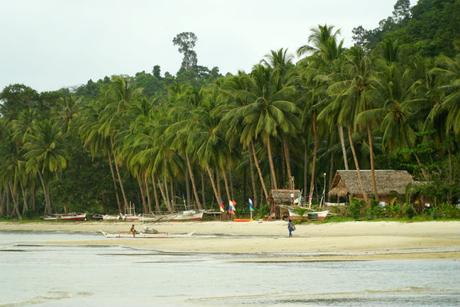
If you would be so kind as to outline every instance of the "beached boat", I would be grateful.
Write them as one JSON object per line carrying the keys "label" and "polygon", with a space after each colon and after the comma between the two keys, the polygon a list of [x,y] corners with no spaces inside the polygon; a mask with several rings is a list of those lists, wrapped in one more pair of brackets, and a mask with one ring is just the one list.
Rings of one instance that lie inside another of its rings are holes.
{"label": "beached boat", "polygon": [[163,216],[148,215],[144,215],[139,218],[140,223],[141,222],[157,222],[163,219],[165,217]]}
{"label": "beached boat", "polygon": [[180,213],[171,218],[170,221],[200,221],[203,219],[204,211],[187,210]]}
{"label": "beached boat", "polygon": [[65,214],[60,216],[59,220],[68,221],[85,221],[86,219],[86,213],[81,213],[83,214]]}
{"label": "beached boat", "polygon": [[322,211],[312,211],[306,212],[302,215],[298,214],[293,208],[288,208],[289,216],[290,219],[295,220],[301,220],[307,218],[310,220],[323,220],[328,216],[329,212],[328,210]]}
{"label": "beached boat", "polygon": [[[193,232],[185,234],[178,234],[158,233],[145,233],[139,232],[141,233],[136,233],[135,238],[176,238],[191,237],[193,234]],[[133,235],[130,233],[107,233],[103,231],[100,232],[107,238],[133,238]]]}
{"label": "beached boat", "polygon": [[330,211],[326,210],[324,211],[312,212],[308,212],[308,218],[312,220],[323,220],[328,216],[329,212]]}
{"label": "beached boat", "polygon": [[121,219],[122,218],[118,215],[103,215],[102,217],[103,221],[117,221]]}
{"label": "beached boat", "polygon": [[127,215],[123,215],[122,218],[123,221],[131,222],[135,222],[140,221],[141,217],[142,216],[138,215],[126,214]]}
{"label": "beached boat", "polygon": [[68,214],[56,214],[45,216],[44,215],[43,220],[48,221],[85,221],[86,219],[86,213],[77,214],[75,213],[70,213]]}

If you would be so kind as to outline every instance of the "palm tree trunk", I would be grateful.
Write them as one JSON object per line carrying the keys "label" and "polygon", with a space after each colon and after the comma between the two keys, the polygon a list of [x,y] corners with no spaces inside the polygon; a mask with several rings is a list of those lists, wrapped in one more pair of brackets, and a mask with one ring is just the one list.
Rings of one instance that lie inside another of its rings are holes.
{"label": "palm tree trunk", "polygon": [[310,188],[308,200],[309,206],[310,209],[312,205],[312,203],[313,195],[315,187],[315,183],[316,163],[318,147],[318,139],[316,121],[316,114],[313,114],[312,123],[312,130],[314,146],[313,151],[312,168],[311,173]]}
{"label": "palm tree trunk", "polygon": [[32,189],[32,193],[31,200],[32,211],[35,212],[36,208],[36,190],[35,183],[33,183],[31,189]]}
{"label": "palm tree trunk", "polygon": [[0,187],[0,216],[1,216],[5,215],[6,203],[6,198],[5,193]]}
{"label": "palm tree trunk", "polygon": [[216,200],[219,207],[222,202],[222,200],[219,193],[218,192],[213,176],[213,175],[209,167],[207,166],[206,165],[206,170],[210,179],[212,188],[214,193]]}
{"label": "palm tree trunk", "polygon": [[174,211],[177,211],[175,210],[176,208],[176,204],[175,191],[174,182],[173,178],[170,182],[170,186],[171,200],[171,204]]}
{"label": "palm tree trunk", "polygon": [[143,212],[144,214],[147,213],[146,197],[144,189],[143,182],[140,177],[141,176],[137,176],[136,175],[139,188],[141,201],[143,208]]}
{"label": "palm tree trunk", "polygon": [[19,210],[19,205],[18,196],[15,190],[10,183],[8,184],[13,202],[13,209],[14,213],[17,217],[18,219],[22,219],[22,217]]}
{"label": "palm tree trunk", "polygon": [[163,183],[159,180],[158,179],[158,184],[161,195],[168,211],[169,212],[171,213],[172,212],[170,206],[168,198],[166,192],[165,194]]}
{"label": "palm tree trunk", "polygon": [[156,182],[154,174],[152,172],[151,176],[153,192],[155,201],[155,207],[156,213],[160,213],[161,211],[159,199],[156,187]]}
{"label": "palm tree trunk", "polygon": [[216,183],[218,194],[221,197],[222,194],[221,191],[220,179],[219,172],[218,168],[215,168],[215,175]]}
{"label": "palm tree trunk", "polygon": [[191,165],[190,160],[187,153],[186,154],[186,160],[189,173],[190,180],[192,184],[192,188],[195,200],[199,210],[202,210],[203,208],[199,198],[195,182],[195,179]]}
{"label": "palm tree trunk", "polygon": [[348,135],[350,146],[352,153],[355,166],[357,174],[358,182],[362,195],[363,198],[367,205],[369,205],[369,201],[367,195],[367,193],[365,192],[362,180],[360,171],[359,164],[354,146],[352,137],[353,133],[352,128],[348,126]]}
{"label": "palm tree trunk", "polygon": [[201,183],[201,191],[202,201],[203,207],[206,207],[206,203],[205,186],[205,177],[202,171],[200,171]]}
{"label": "palm tree trunk", "polygon": [[126,195],[120,173],[118,165],[116,161],[115,157],[113,157],[113,161],[115,166],[115,169],[119,184],[122,195],[123,201],[123,206],[122,208],[124,213],[128,205],[128,203]]}
{"label": "palm tree trunk", "polygon": [[22,215],[24,215],[27,211],[28,213],[29,208],[27,198],[28,198],[27,191],[23,186],[21,182],[19,182],[21,190],[23,201]]}
{"label": "palm tree trunk", "polygon": [[303,179],[303,196],[305,200],[307,197],[307,190],[308,184],[307,179],[308,181],[308,144],[307,139],[305,139],[304,150],[304,160]]}
{"label": "palm tree trunk", "polygon": [[374,196],[376,201],[380,200],[379,199],[377,187],[375,172],[374,156],[373,145],[373,140],[371,130],[369,125],[367,125],[367,130],[369,147],[370,151],[370,159],[371,173],[373,190]]}
{"label": "palm tree trunk", "polygon": [[[329,175],[328,186],[329,190],[331,187],[334,174],[333,172],[334,170],[334,152],[331,152],[330,163]],[[327,199],[329,202],[329,197],[327,192],[325,196],[325,197],[328,196]]]}
{"label": "palm tree trunk", "polygon": [[147,205],[148,213],[152,213],[152,209],[151,196],[148,183],[148,177],[146,172],[143,177],[143,182],[147,198]]}
{"label": "palm tree trunk", "polygon": [[231,171],[229,171],[228,175],[229,183],[230,195],[233,197],[235,197],[233,186],[233,180]]}
{"label": "palm tree trunk", "polygon": [[112,162],[111,155],[110,152],[108,156],[109,162],[109,163],[112,179],[114,187],[115,194],[118,208],[119,214],[122,214],[123,212],[120,201],[118,193],[118,189],[114,172]]}
{"label": "palm tree trunk", "polygon": [[228,202],[229,201],[232,200],[232,195],[230,193],[228,181],[227,177],[226,172],[225,170],[222,170],[222,174],[224,182],[225,189],[227,197]]}
{"label": "palm tree trunk", "polygon": [[254,162],[255,165],[259,176],[259,178],[264,195],[267,202],[268,202],[269,195],[266,188],[262,174],[257,157],[254,145],[251,141],[250,145],[253,156]]}
{"label": "palm tree trunk", "polygon": [[286,167],[288,179],[288,186],[290,190],[294,189],[294,185],[291,168],[290,157],[290,153],[289,149],[288,144],[285,138],[283,140],[283,146],[285,158]]}
{"label": "palm tree trunk", "polygon": [[250,153],[249,152],[249,157],[250,173],[251,182],[252,190],[252,197],[255,209],[256,207],[257,209],[257,199],[256,184],[254,175],[254,171],[253,160]]}
{"label": "palm tree trunk", "polygon": [[268,156],[269,160],[269,164],[271,175],[271,185],[273,189],[278,189],[276,175],[273,159],[272,155],[272,151],[270,137],[267,137],[267,141],[266,143]]}
{"label": "palm tree trunk", "polygon": [[189,170],[188,172],[188,167],[186,167],[184,176],[185,178],[186,197],[186,203],[190,205],[191,205],[192,201],[191,200],[190,181]]}
{"label": "palm tree trunk", "polygon": [[40,171],[38,171],[39,178],[42,186],[45,200],[45,214],[52,214],[51,204],[50,199],[48,193],[48,188],[47,190],[46,184]]}
{"label": "palm tree trunk", "polygon": [[166,196],[166,201],[169,213],[174,211],[174,206],[173,208],[172,203],[171,201],[169,192],[167,179],[164,176],[164,180],[163,184],[164,188],[164,192]]}
{"label": "palm tree trunk", "polygon": [[342,152],[344,165],[345,170],[349,170],[347,154],[345,144],[343,128],[339,123],[338,128],[338,132],[341,145]]}

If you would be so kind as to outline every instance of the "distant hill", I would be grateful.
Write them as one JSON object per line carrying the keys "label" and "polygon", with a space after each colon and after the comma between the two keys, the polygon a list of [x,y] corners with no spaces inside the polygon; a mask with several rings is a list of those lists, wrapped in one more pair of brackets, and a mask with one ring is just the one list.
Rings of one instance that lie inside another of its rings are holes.
{"label": "distant hill", "polygon": [[393,16],[380,21],[378,29],[367,30],[360,26],[353,30],[355,40],[357,44],[363,45],[370,49],[374,49],[385,40],[397,40],[400,45],[402,54],[411,55],[417,54],[432,57],[441,54],[452,56],[460,51],[460,0],[419,0],[417,4],[411,8],[409,0],[398,0],[394,7]]}

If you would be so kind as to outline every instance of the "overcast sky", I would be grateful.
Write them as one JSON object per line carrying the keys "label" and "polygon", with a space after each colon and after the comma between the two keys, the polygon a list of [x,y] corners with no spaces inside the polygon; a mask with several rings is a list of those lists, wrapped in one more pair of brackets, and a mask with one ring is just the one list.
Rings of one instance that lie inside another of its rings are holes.
{"label": "overcast sky", "polygon": [[132,74],[144,70],[150,72],[155,64],[161,65],[162,72],[176,73],[181,63],[181,56],[171,42],[176,33],[192,30],[198,37],[197,50],[199,64],[210,67],[218,66],[223,73],[236,71],[240,69],[248,70],[272,49],[284,47],[293,52],[301,45],[305,44],[311,27],[326,23],[342,29],[342,35],[347,45],[351,44],[352,28],[359,25],[369,28],[375,28],[380,20],[390,15],[396,0],[150,0],[119,1],[115,0],[0,0],[0,89],[11,83],[23,83],[40,91],[83,84],[90,78],[94,80],[116,74]]}

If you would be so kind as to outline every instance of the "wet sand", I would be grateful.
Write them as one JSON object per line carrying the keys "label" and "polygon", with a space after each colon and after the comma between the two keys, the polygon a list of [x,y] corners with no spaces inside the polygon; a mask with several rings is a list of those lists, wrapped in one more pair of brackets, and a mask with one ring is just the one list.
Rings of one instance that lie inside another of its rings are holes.
{"label": "wet sand", "polygon": [[[387,259],[460,259],[460,222],[427,222],[409,223],[387,222],[353,222],[298,225],[293,238],[287,238],[287,223],[280,221],[272,222],[254,222],[246,223],[224,222],[194,222],[141,224],[136,222],[136,229],[141,230],[146,226],[171,234],[193,233],[191,237],[171,238],[154,238],[100,239],[79,241],[73,240],[46,242],[53,245],[117,245],[140,249],[179,253],[200,253],[239,254],[245,257],[239,257],[234,261],[253,262],[339,261],[357,261]],[[102,231],[114,233],[125,232],[129,230],[131,223],[85,222],[69,222],[65,223],[49,222],[21,223],[0,222],[0,231],[47,231],[95,233]]]}

